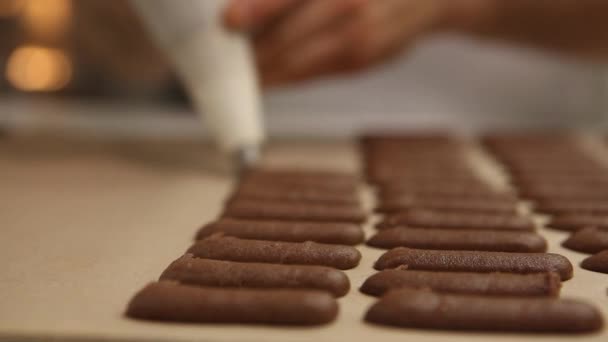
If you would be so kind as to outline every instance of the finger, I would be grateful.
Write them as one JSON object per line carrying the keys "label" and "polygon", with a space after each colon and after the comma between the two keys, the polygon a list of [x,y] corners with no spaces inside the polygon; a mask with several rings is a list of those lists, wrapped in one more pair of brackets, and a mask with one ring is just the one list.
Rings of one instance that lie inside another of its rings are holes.
{"label": "finger", "polygon": [[357,49],[353,55],[353,62],[360,67],[364,67],[386,59],[395,55],[411,44],[420,34],[427,31],[435,17],[435,7],[427,3],[411,2],[405,2],[401,0],[387,0],[380,2],[376,2],[364,15],[360,17],[361,23],[352,27],[359,32],[352,33],[360,39],[357,45]]}
{"label": "finger", "polygon": [[232,0],[228,5],[224,13],[224,21],[227,27],[237,30],[248,31],[255,29],[257,27],[262,26],[268,21],[284,12],[288,11],[291,7],[305,0]]}
{"label": "finger", "polygon": [[306,79],[331,72],[340,69],[344,69],[344,57],[348,50],[350,45],[350,37],[346,36],[347,29],[346,28],[347,24],[343,24],[342,26],[334,28],[333,30],[322,34],[312,36],[291,49],[277,56],[274,63],[270,63],[266,65],[262,65],[262,72],[265,83],[281,83],[289,81],[294,81]]}
{"label": "finger", "polygon": [[262,68],[268,84],[277,84],[298,81],[312,77],[362,69],[383,61],[395,55],[406,47],[422,33],[429,31],[436,18],[436,8],[424,3],[399,0],[384,0],[370,3],[364,8],[349,17],[348,24],[343,26],[337,39],[334,29],[334,34],[325,35],[326,32],[318,32],[274,56]]}
{"label": "finger", "polygon": [[357,40],[350,57],[351,63],[358,68],[363,67],[371,63],[375,56],[380,54],[384,50],[388,31],[392,29],[386,26],[396,25],[388,20],[391,16],[390,9],[390,5],[386,5],[393,0],[383,0],[385,1],[372,3],[368,8],[357,17],[357,21],[349,28],[353,31],[350,34]]}
{"label": "finger", "polygon": [[284,18],[268,32],[257,40],[258,51],[262,57],[274,54],[297,44],[302,40],[318,32],[330,29],[346,15],[350,13],[364,2],[360,0],[309,0]]}

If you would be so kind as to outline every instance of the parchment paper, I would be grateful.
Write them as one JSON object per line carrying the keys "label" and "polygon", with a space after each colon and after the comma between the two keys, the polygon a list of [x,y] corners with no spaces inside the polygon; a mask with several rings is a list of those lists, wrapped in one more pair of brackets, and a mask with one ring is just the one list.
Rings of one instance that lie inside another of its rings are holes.
{"label": "parchment paper", "polygon": [[[285,328],[225,325],[191,325],[138,322],[123,317],[125,306],[133,294],[148,282],[155,280],[164,268],[187,249],[197,228],[215,217],[230,188],[231,178],[217,171],[213,155],[208,148],[196,142],[116,143],[101,144],[55,139],[8,139],[0,141],[0,341],[47,341],[51,340],[106,341],[152,340],[159,341],[318,341],[468,341],[556,341],[575,338],[579,341],[608,341],[608,333],[580,336],[497,334],[479,334],[387,328],[369,325],[361,320],[374,299],[361,294],[356,290],[373,271],[372,264],[383,251],[360,246],[364,257],[359,267],[348,272],[352,285],[352,292],[340,301],[340,315],[336,323],[320,328]],[[358,163],[355,145],[351,142],[291,142],[273,145],[267,151],[265,163],[269,165],[291,165],[356,171]],[[608,318],[607,275],[584,271],[577,265],[585,256],[559,247],[568,234],[541,229],[541,233],[550,240],[550,251],[566,255],[575,266],[575,277],[564,284],[562,296],[582,298],[595,303]],[[369,193],[363,192],[363,196],[369,206]]]}

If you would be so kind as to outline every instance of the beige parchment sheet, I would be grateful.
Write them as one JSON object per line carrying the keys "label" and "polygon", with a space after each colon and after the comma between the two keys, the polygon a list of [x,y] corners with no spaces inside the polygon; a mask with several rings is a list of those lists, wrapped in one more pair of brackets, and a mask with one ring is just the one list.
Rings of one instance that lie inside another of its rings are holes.
{"label": "beige parchment sheet", "polygon": [[[209,148],[195,142],[119,143],[92,143],[55,139],[21,139],[0,139],[0,341],[38,341],[59,340],[92,341],[274,341],[279,342],[302,341],[417,341],[556,341],[570,339],[581,341],[608,341],[608,332],[582,336],[495,334],[478,334],[389,328],[367,325],[361,319],[374,299],[361,294],[356,290],[373,271],[372,264],[383,251],[359,246],[364,258],[359,267],[348,272],[353,290],[340,301],[340,318],[333,324],[318,328],[277,328],[273,327],[164,324],[133,321],[122,316],[125,306],[132,295],[145,284],[156,279],[164,268],[187,249],[197,228],[217,215],[230,188],[231,178],[218,171]],[[358,161],[355,146],[352,142],[286,142],[269,146],[264,163],[271,165],[358,170]],[[563,284],[563,297],[578,297],[595,303],[608,318],[608,276],[583,270],[577,265],[585,256],[559,247],[568,234],[541,229],[541,233],[550,241],[550,251],[566,255],[575,265],[575,278]],[[362,191],[368,206],[370,195]],[[366,227],[368,236],[373,229]]]}

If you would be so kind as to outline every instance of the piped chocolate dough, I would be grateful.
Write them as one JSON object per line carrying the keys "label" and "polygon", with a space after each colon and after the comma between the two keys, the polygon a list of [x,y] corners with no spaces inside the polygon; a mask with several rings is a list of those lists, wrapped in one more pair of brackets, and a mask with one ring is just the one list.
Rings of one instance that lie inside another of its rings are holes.
{"label": "piped chocolate dough", "polygon": [[330,205],[323,203],[297,203],[281,201],[267,201],[238,199],[228,202],[222,216],[227,217],[244,219],[306,221],[321,222],[344,222],[361,223],[365,221],[367,216],[364,210],[357,204],[338,204]]}
{"label": "piped chocolate dough", "polygon": [[185,285],[169,282],[156,282],[148,285],[136,294],[129,304],[126,315],[132,318],[145,320],[193,323],[267,324],[272,325],[319,325],[328,323],[336,319],[338,311],[338,302],[328,293],[323,291],[305,290],[289,290],[229,289],[213,288]]}
{"label": "piped chocolate dough", "polygon": [[400,247],[391,250],[382,255],[376,262],[374,267],[378,270],[390,269],[405,265],[408,269],[417,270],[440,271],[475,272],[487,273],[494,272],[501,272],[525,274],[544,272],[557,272],[563,281],[573,277],[573,267],[567,258],[557,254],[535,253],[514,253],[467,251],[446,251],[411,249]]}
{"label": "piped chocolate dough", "polygon": [[403,194],[404,195],[387,198],[380,203],[376,210],[385,213],[392,213],[414,209],[423,209],[439,211],[474,213],[513,214],[517,214],[517,200],[513,199],[477,198],[444,197],[434,196],[420,196]]}
{"label": "piped chocolate dough", "polygon": [[171,263],[161,276],[159,280],[168,280],[177,281],[181,283],[208,287],[278,289],[284,288],[324,290],[337,297],[344,296],[350,290],[350,283],[348,278],[343,272],[329,267],[296,265],[288,265],[257,263],[247,263],[195,258],[188,253]]}
{"label": "piped chocolate dough", "polygon": [[583,228],[588,227],[595,227],[608,229],[608,215],[601,215],[579,214],[565,214],[553,216],[547,226],[554,229],[558,230],[571,231],[576,231]]}
{"label": "piped chocolate dough", "polygon": [[384,229],[402,225],[406,225],[414,227],[418,227],[454,229],[474,229],[497,230],[531,231],[535,229],[533,221],[529,218],[513,214],[502,215],[474,213],[466,213],[448,212],[424,210],[411,210],[403,212],[389,215],[381,222],[376,226],[380,229]]}
{"label": "piped chocolate dough", "polygon": [[418,289],[429,288],[436,292],[460,294],[472,294],[502,296],[544,296],[555,297],[559,294],[561,286],[560,276],[553,272],[526,274],[502,273],[441,272],[408,270],[403,266],[396,269],[386,270],[377,273],[368,278],[361,287],[361,292],[371,295],[380,296],[391,290],[402,288],[411,288]]}
{"label": "piped chocolate dough", "polygon": [[363,242],[364,238],[364,233],[362,229],[359,225],[351,223],[300,222],[296,221],[254,220],[245,220],[237,219],[223,218],[206,225],[200,229],[196,236],[197,241],[218,233],[244,239],[296,242],[314,241],[315,242],[332,244],[355,245]]}
{"label": "piped chocolate dough", "polygon": [[608,250],[605,250],[587,258],[581,263],[581,267],[587,270],[593,271],[595,272],[604,273],[608,274]]}
{"label": "piped chocolate dough", "polygon": [[489,331],[585,333],[600,330],[603,325],[602,314],[594,307],[580,301],[543,298],[492,297],[488,296],[441,294],[425,290],[400,289],[389,292],[370,308],[365,318],[369,322],[384,325],[414,328]]}
{"label": "piped chocolate dough", "polygon": [[357,266],[361,258],[360,252],[356,249],[349,246],[322,244],[311,242],[298,243],[240,239],[232,237],[213,236],[197,242],[187,251],[197,257],[218,260],[245,262],[250,262],[328,266],[340,269],[350,269]]}
{"label": "piped chocolate dough", "polygon": [[443,250],[497,251],[502,252],[545,252],[547,248],[546,240],[541,236],[533,232],[468,230],[417,228],[392,228],[380,231],[367,242],[369,246],[387,249],[398,247],[405,247],[422,249]]}
{"label": "piped chocolate dough", "polygon": [[562,245],[567,248],[572,250],[590,254],[598,253],[604,250],[608,250],[608,229],[600,229],[593,227],[588,227],[573,233]]}

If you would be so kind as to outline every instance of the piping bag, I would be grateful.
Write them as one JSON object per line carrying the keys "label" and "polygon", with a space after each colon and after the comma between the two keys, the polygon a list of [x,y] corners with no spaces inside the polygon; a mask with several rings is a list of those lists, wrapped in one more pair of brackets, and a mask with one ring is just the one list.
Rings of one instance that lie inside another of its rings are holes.
{"label": "piping bag", "polygon": [[129,0],[150,34],[167,57],[188,93],[196,111],[202,118],[208,130],[221,149],[234,158],[237,171],[245,171],[256,163],[264,137],[264,131],[261,110],[261,97],[253,55],[248,38],[244,34],[227,30],[223,24],[223,12],[228,0]]}

